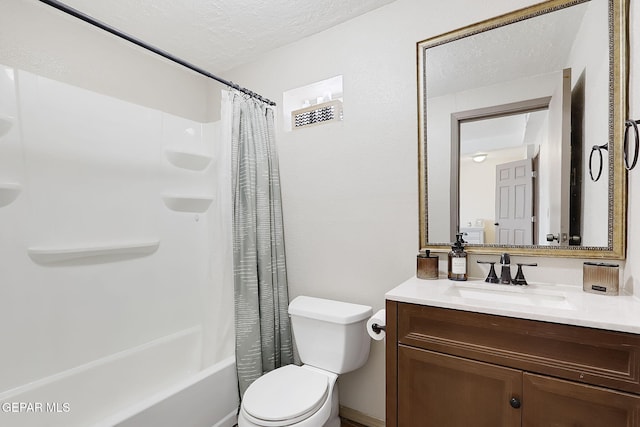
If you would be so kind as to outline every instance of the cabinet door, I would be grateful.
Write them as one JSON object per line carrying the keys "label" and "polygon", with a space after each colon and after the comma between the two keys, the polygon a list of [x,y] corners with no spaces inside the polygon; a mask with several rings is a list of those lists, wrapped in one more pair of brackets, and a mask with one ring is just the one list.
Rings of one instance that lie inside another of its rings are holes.
{"label": "cabinet door", "polygon": [[522,406],[524,427],[552,426],[557,427],[640,427],[640,397],[629,394],[592,386],[526,373],[523,377],[523,391],[525,398]]}
{"label": "cabinet door", "polygon": [[398,345],[398,427],[470,427],[502,427],[521,426],[521,417],[520,400],[522,396],[522,371],[414,348]]}

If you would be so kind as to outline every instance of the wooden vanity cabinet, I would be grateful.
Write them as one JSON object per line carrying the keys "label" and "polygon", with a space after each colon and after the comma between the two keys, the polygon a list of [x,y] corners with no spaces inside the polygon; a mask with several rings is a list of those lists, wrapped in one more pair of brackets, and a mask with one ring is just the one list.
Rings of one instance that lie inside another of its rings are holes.
{"label": "wooden vanity cabinet", "polygon": [[396,302],[387,300],[386,373],[386,427],[424,426],[429,427],[498,427],[502,426],[553,427],[569,426],[594,427],[640,426],[640,338],[633,334]]}

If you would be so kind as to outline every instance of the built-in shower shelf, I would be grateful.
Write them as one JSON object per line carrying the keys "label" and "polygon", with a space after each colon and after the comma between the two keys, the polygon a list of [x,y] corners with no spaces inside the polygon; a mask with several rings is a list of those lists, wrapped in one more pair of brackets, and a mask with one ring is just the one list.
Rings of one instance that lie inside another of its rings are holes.
{"label": "built-in shower shelf", "polygon": [[203,213],[207,211],[214,198],[213,196],[198,196],[176,195],[163,195],[163,201],[168,208],[174,211],[182,212]]}
{"label": "built-in shower shelf", "polygon": [[0,114],[0,138],[4,137],[10,130],[14,123],[14,119],[13,117],[2,114]]}
{"label": "built-in shower shelf", "polygon": [[4,207],[10,204],[17,198],[21,191],[21,187],[20,184],[14,183],[0,183],[0,207]]}
{"label": "built-in shower shelf", "polygon": [[204,170],[210,163],[213,158],[209,155],[184,151],[172,149],[165,149],[165,155],[169,162],[175,166],[180,168],[198,171]]}
{"label": "built-in shower shelf", "polygon": [[107,262],[140,257],[154,253],[158,248],[160,243],[158,239],[150,241],[146,241],[106,244],[101,244],[72,247],[32,247],[28,248],[28,255],[36,262],[42,264],[66,263],[85,260],[89,263]]}

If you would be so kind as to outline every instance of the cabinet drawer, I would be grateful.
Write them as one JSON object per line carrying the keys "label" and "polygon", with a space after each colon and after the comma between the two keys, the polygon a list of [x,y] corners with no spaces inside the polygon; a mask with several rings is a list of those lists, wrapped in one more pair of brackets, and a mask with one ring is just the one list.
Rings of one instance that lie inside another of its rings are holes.
{"label": "cabinet drawer", "polygon": [[632,334],[499,316],[403,303],[397,305],[397,339],[399,343],[537,373],[541,373],[584,383],[608,387],[640,394],[640,338]]}

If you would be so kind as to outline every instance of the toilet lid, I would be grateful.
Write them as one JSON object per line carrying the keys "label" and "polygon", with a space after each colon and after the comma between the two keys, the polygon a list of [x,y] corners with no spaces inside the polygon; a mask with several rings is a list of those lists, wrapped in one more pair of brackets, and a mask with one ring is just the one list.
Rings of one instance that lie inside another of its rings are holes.
{"label": "toilet lid", "polygon": [[319,409],[326,399],[328,392],[328,377],[319,373],[293,365],[288,365],[267,373],[253,382],[244,394],[242,404],[244,411],[249,415],[257,419],[272,422],[285,421],[298,422],[309,417]]}

